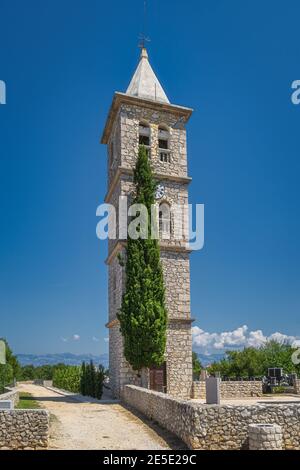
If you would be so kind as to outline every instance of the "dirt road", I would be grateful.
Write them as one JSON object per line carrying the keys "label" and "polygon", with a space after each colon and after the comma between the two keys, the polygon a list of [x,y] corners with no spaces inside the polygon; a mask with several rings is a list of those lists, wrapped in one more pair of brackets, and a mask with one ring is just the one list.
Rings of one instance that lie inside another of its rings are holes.
{"label": "dirt road", "polygon": [[142,420],[117,403],[84,403],[76,401],[70,397],[63,396],[40,386],[29,384],[19,384],[19,390],[31,393],[39,403],[50,412],[50,449],[93,449],[126,450],[142,449],[146,450],[167,449],[178,449],[183,448],[183,444],[179,441],[175,437],[146,421]]}

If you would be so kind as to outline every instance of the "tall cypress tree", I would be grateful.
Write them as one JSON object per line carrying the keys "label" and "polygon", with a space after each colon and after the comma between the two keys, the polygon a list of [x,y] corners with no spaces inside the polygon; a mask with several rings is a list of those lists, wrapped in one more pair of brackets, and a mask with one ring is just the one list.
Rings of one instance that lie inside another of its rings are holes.
{"label": "tall cypress tree", "polygon": [[166,340],[167,312],[165,305],[165,292],[162,267],[160,260],[160,253],[158,241],[151,238],[151,207],[154,203],[155,182],[145,147],[141,145],[134,173],[135,194],[134,203],[144,204],[148,212],[148,237],[144,239],[140,238],[136,240],[128,237],[126,252],[126,286],[122,301],[122,305],[118,315],[121,331],[124,338],[124,354],[127,360],[132,366],[134,370],[140,370],[144,367],[160,366],[164,359]]}
{"label": "tall cypress tree", "polygon": [[80,388],[80,392],[82,395],[86,395],[86,365],[84,361],[83,360],[81,367],[81,371]]}
{"label": "tall cypress tree", "polygon": [[92,397],[95,397],[95,391],[96,377],[96,373],[94,364],[92,360],[90,362],[90,391],[89,395]]}

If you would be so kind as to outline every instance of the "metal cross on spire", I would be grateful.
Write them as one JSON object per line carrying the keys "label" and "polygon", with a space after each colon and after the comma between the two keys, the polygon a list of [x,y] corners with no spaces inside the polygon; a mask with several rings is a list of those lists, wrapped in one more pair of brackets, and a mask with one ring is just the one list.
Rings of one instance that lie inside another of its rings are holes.
{"label": "metal cross on spire", "polygon": [[147,7],[147,2],[148,1],[144,0],[144,4],[143,21],[143,26],[142,30],[143,30],[139,37],[140,42],[139,43],[139,48],[143,49],[146,47],[146,43],[149,42],[150,42],[150,38],[146,36],[146,31]]}

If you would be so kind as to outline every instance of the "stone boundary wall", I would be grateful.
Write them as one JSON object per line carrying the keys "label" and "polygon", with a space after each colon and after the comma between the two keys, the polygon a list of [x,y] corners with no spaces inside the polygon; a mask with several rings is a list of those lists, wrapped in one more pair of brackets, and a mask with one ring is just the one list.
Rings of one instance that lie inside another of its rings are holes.
{"label": "stone boundary wall", "polygon": [[13,403],[15,408],[19,401],[19,393],[17,389],[15,388],[5,388],[6,392],[5,393],[0,395],[0,399],[1,401],[6,400],[11,400]]}
{"label": "stone boundary wall", "polygon": [[[263,395],[262,382],[260,381],[221,381],[220,388],[220,393],[221,399],[239,398],[248,397],[258,397]],[[195,399],[206,399],[206,386],[205,381],[193,381],[193,392],[192,397]]]}
{"label": "stone boundary wall", "polygon": [[0,411],[0,450],[18,450],[22,449],[27,450],[44,449],[48,447],[49,429],[49,413],[45,410],[23,410],[6,410]]}
{"label": "stone boundary wall", "polygon": [[257,423],[279,424],[282,428],[284,449],[295,449],[300,450],[300,404],[263,404],[240,406],[242,405],[206,405],[173,398],[168,395],[152,391],[131,385],[126,385],[123,391],[122,398],[123,402],[135,409],[176,435],[184,441],[190,449],[209,450],[235,450],[248,448],[248,425]]}
{"label": "stone boundary wall", "polygon": [[192,398],[195,399],[202,399],[206,400],[206,385],[205,381],[193,381],[192,392]]}
{"label": "stone boundary wall", "polygon": [[263,395],[262,381],[221,381],[221,388],[220,392],[221,394],[221,398],[229,398],[252,397],[258,397]]}
{"label": "stone boundary wall", "polygon": [[36,379],[33,381],[34,385],[37,385],[47,387],[52,387],[53,385],[53,381],[51,380]]}
{"label": "stone boundary wall", "polygon": [[299,394],[300,396],[300,379],[296,379],[294,382],[294,392],[295,394]]}
{"label": "stone boundary wall", "polygon": [[282,431],[281,426],[274,424],[250,424],[249,427],[249,450],[282,450]]}

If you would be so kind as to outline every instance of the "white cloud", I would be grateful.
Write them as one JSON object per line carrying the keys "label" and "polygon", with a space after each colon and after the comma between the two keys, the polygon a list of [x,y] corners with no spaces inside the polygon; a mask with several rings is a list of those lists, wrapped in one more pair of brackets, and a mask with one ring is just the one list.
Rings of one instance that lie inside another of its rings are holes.
{"label": "white cloud", "polygon": [[72,338],[74,341],[79,341],[80,340],[80,336],[78,334],[74,334]]}
{"label": "white cloud", "polygon": [[98,338],[94,336],[92,337],[92,341],[97,342],[99,342],[99,338]]}
{"label": "white cloud", "polygon": [[104,340],[104,342],[108,343],[109,342],[109,338],[107,337],[105,337]]}
{"label": "white cloud", "polygon": [[64,337],[59,338],[62,340],[60,341],[67,342],[68,342],[68,339]]}
{"label": "white cloud", "polygon": [[269,336],[265,336],[261,330],[249,331],[248,325],[244,325],[232,331],[228,331],[219,333],[209,333],[196,326],[192,328],[193,344],[198,351],[207,354],[212,352],[221,351],[225,349],[249,347],[259,347],[271,340],[275,340],[282,343],[287,342],[293,346],[300,346],[300,338],[283,334],[278,332],[274,333]]}
{"label": "white cloud", "polygon": [[247,345],[253,347],[259,347],[263,345],[269,339],[263,334],[262,330],[258,330],[254,331],[250,331],[247,340]]}

